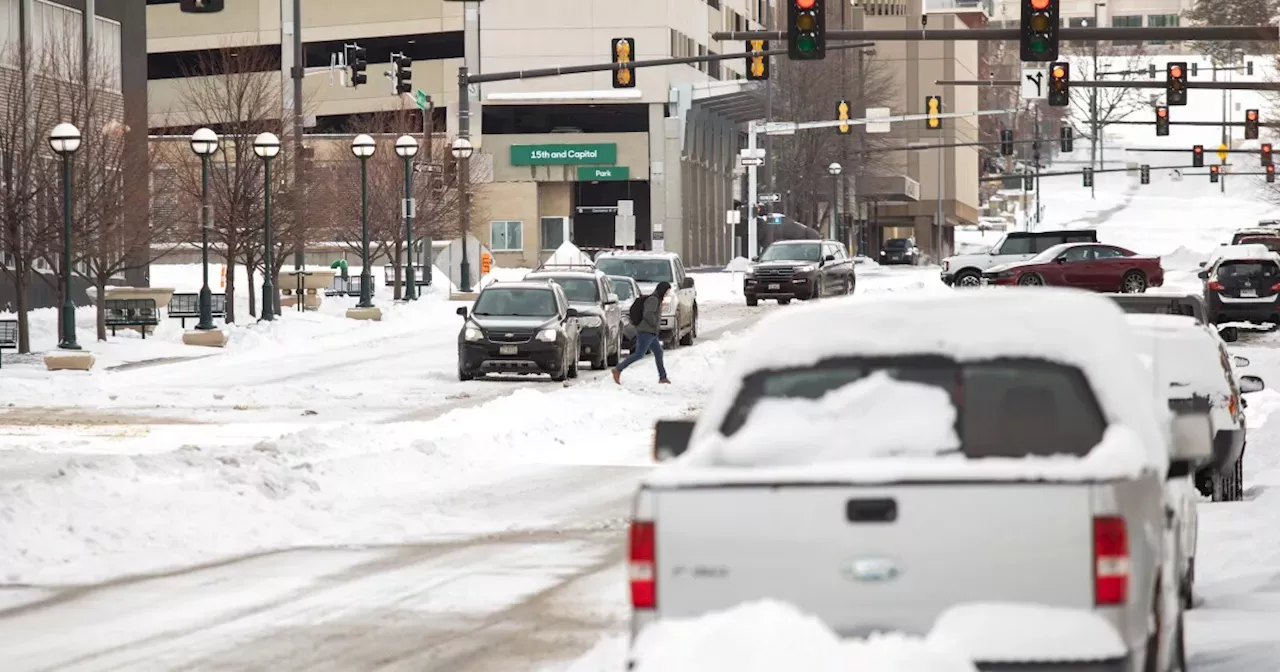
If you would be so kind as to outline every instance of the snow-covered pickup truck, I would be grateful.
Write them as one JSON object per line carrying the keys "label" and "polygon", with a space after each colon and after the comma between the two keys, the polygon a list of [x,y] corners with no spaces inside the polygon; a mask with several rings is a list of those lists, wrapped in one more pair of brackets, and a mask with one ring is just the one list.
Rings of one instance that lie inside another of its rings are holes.
{"label": "snow-covered pickup truck", "polygon": [[[1014,641],[1005,653],[980,643],[969,653],[981,666],[1050,664],[1054,670],[1181,670],[1182,624],[1174,534],[1163,483],[1172,461],[1203,461],[1212,453],[1207,415],[1171,416],[1164,396],[1143,365],[1122,311],[1104,297],[1066,290],[1012,290],[955,296],[863,297],[771,315],[749,336],[695,423],[660,423],[655,432],[655,453],[680,454],[646,475],[634,500],[629,554],[633,636],[657,621],[694,617],[765,597],[792,603],[847,638],[881,630],[925,635],[947,610],[981,602],[1072,610],[1114,633],[1118,648],[1081,642],[1069,660],[1046,649],[1038,661]],[[1046,622],[991,623],[991,631],[1043,633],[1059,627]]]}
{"label": "snow-covered pickup truck", "polygon": [[983,272],[997,266],[1027,261],[1042,252],[1058,244],[1084,242],[1097,243],[1097,238],[1095,230],[1058,230],[1039,232],[1011,232],[1003,236],[985,253],[957,255],[942,260],[941,280],[948,285],[973,288],[980,286]]}

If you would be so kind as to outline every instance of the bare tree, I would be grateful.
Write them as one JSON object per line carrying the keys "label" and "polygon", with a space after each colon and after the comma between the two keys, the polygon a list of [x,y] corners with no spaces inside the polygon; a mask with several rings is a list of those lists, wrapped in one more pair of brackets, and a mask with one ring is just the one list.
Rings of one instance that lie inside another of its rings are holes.
{"label": "bare tree", "polygon": [[[1152,105],[1144,90],[1131,87],[1111,87],[1072,91],[1069,118],[1075,136],[1090,140],[1090,164],[1095,167],[1102,163],[1106,128],[1124,119],[1133,112],[1146,108],[1150,109]],[[1100,43],[1081,46],[1076,43],[1068,43],[1072,69],[1071,78],[1081,80],[1129,81],[1147,77],[1142,45],[1105,44]]]}
{"label": "bare tree", "polygon": [[[248,270],[250,312],[254,312],[258,298],[253,291],[254,271],[260,269],[264,186],[263,162],[253,153],[253,141],[259,133],[267,131],[282,135],[278,55],[266,50],[226,45],[200,57],[194,66],[185,73],[174,116],[196,113],[220,135],[220,148],[211,159],[209,191],[213,214],[210,235],[214,245],[222,249],[226,263],[226,322],[235,323],[236,265],[243,262]],[[199,160],[182,141],[165,145],[164,163],[174,168],[174,176],[187,201],[198,201],[202,186]],[[273,216],[284,222],[293,222],[287,207],[291,199],[280,197],[273,200]],[[285,142],[276,163],[275,175],[286,175],[283,169],[296,149]],[[170,128],[183,136],[197,128],[188,117]],[[189,240],[197,240],[200,223],[188,219]],[[286,188],[282,183],[275,186],[281,196]],[[289,240],[285,235],[276,239]]]}
{"label": "bare tree", "polygon": [[[1272,24],[1280,10],[1280,0],[1197,0],[1192,10],[1182,15],[1193,26],[1263,26]],[[1274,44],[1267,43],[1232,41],[1193,42],[1194,48],[1208,56],[1216,66],[1233,62],[1233,55],[1240,50],[1246,53],[1274,53]]]}

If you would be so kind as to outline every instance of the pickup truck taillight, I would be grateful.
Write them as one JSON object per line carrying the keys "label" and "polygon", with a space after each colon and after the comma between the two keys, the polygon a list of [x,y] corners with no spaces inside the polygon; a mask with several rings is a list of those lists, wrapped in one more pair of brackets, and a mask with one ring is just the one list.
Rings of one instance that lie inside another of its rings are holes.
{"label": "pickup truck taillight", "polygon": [[1130,560],[1126,526],[1123,517],[1107,516],[1093,518],[1093,541],[1095,588],[1095,605],[1100,606],[1125,604],[1127,597],[1130,572]]}
{"label": "pickup truck taillight", "polygon": [[656,530],[654,522],[642,521],[631,521],[629,533],[629,574],[632,609],[656,609]]}

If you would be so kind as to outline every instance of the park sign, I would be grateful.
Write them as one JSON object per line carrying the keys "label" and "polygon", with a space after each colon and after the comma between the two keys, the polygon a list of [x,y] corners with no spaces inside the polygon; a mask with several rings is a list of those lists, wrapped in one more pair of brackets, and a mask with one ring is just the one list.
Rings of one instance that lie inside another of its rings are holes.
{"label": "park sign", "polygon": [[588,143],[584,144],[511,145],[511,166],[566,165],[599,165],[610,166],[617,163],[617,143]]}
{"label": "park sign", "polygon": [[578,181],[626,181],[630,179],[629,172],[629,167],[623,166],[608,166],[606,167],[579,167],[577,170]]}

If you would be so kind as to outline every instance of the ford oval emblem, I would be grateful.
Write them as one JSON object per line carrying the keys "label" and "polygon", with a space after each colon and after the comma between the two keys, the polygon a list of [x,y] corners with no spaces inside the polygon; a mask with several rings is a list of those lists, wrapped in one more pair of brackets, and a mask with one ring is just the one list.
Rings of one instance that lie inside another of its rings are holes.
{"label": "ford oval emblem", "polygon": [[902,573],[896,562],[890,558],[881,557],[879,558],[860,558],[847,563],[843,568],[843,574],[847,579],[856,581],[874,583],[890,581],[899,577]]}
{"label": "ford oval emblem", "polygon": [[513,333],[507,333],[503,335],[506,337],[509,338],[515,337]]}

